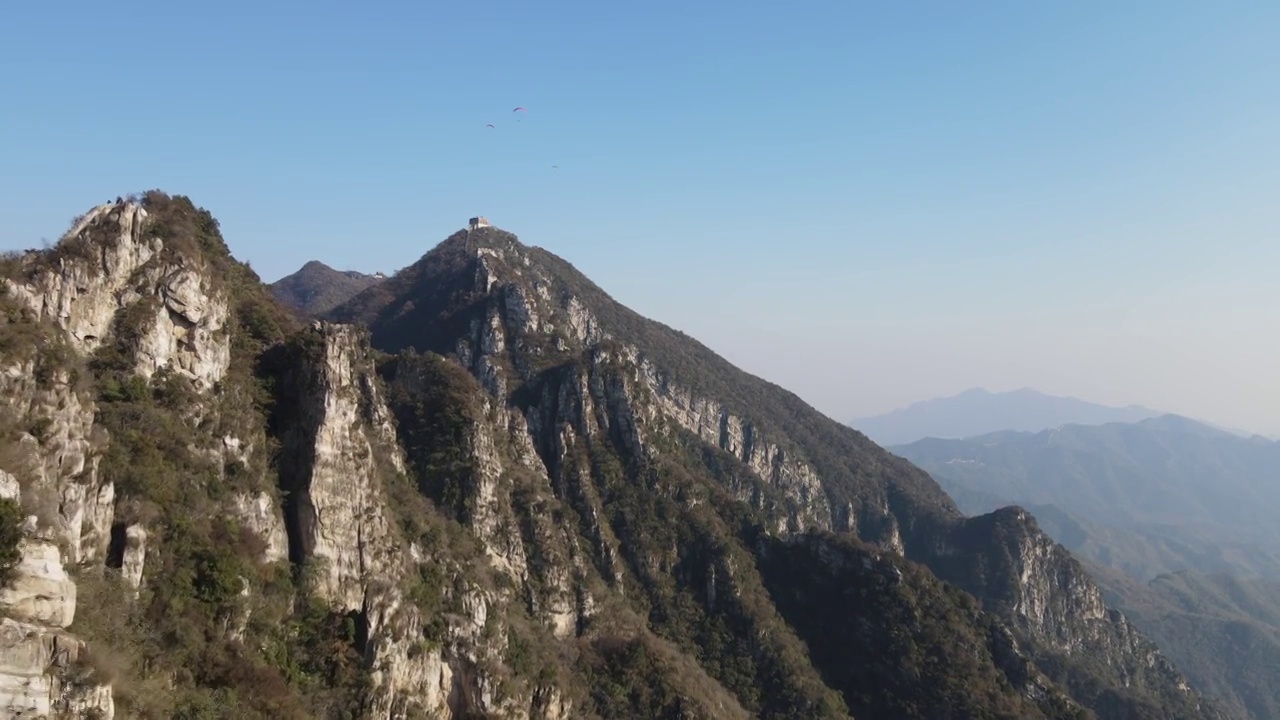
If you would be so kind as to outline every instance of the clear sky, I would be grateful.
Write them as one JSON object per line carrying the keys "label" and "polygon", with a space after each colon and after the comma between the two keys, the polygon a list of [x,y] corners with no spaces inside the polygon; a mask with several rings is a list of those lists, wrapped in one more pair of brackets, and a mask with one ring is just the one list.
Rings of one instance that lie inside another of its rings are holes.
{"label": "clear sky", "polygon": [[1150,1],[998,2],[531,2],[104,2],[54,1],[9,4],[0,23],[0,247],[28,247],[61,234],[71,217],[99,201],[153,187],[188,195],[217,215],[232,249],[271,281],[315,257],[342,269],[392,271],[411,262],[477,213],[572,262],[623,302],[701,339],[736,363],[800,393],[823,411],[843,420],[978,385],[997,390],[1025,386],[1112,404],[1134,402],[1262,432],[1280,434],[1280,3]]}

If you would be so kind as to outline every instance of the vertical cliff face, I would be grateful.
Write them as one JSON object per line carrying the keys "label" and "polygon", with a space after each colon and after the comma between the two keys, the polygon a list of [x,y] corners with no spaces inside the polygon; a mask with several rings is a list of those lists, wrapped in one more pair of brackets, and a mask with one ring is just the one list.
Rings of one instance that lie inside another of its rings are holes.
{"label": "vertical cliff face", "polygon": [[[39,326],[28,317],[9,326],[24,334],[30,333],[30,343],[44,343],[39,357],[20,360],[0,373],[0,390],[12,442],[7,451],[7,471],[15,475],[23,485],[33,488],[26,505],[38,514],[42,529],[56,539],[60,551],[73,563],[100,561],[106,549],[113,516],[114,490],[112,483],[101,481],[98,471],[99,454],[106,436],[94,422],[96,406],[82,384],[86,370],[80,366],[80,358],[56,334],[36,332]],[[13,310],[23,317],[23,310]]]}
{"label": "vertical cliff face", "polygon": [[382,448],[394,448],[394,440],[383,436],[374,421],[381,400],[370,387],[370,370],[365,347],[350,328],[316,326],[308,337],[318,345],[313,358],[304,346],[282,395],[297,399],[293,414],[281,423],[287,427],[284,448],[289,461],[282,464],[282,488],[289,494],[287,523],[292,554],[296,562],[319,561],[323,567],[316,578],[320,595],[348,610],[359,611],[363,606],[369,574],[384,573],[394,565],[390,523],[383,513],[384,504],[378,494],[382,474],[402,471],[395,453],[375,453],[375,441]]}
{"label": "vertical cliff face", "polygon": [[[882,684],[901,684],[900,676],[917,674],[923,658],[948,665],[949,671],[939,682],[915,687],[910,701],[925,716],[1087,717],[1088,713],[1030,662],[1009,632],[991,617],[984,617],[971,597],[940,582],[923,569],[895,554],[864,545],[848,535],[838,536],[822,534],[784,540],[761,540],[762,568],[780,608],[803,634],[812,654],[833,669],[828,681],[857,697],[860,688]],[[860,717],[897,717],[902,711],[891,697],[866,696]],[[961,644],[921,649],[919,638],[935,632],[963,634]],[[884,624],[847,620],[850,616],[863,618],[892,614],[898,623]],[[1005,682],[1018,690],[1018,698],[1009,698],[998,691]],[[912,628],[915,635],[900,633],[903,626]],[[824,596],[830,601],[816,603],[813,598]],[[927,603],[909,598],[918,593]]]}
{"label": "vertical cliff face", "polygon": [[[506,662],[504,649],[510,637],[511,598],[497,588],[487,587],[485,569],[449,556],[456,550],[421,538],[431,537],[431,511],[409,500],[413,491],[365,334],[349,326],[316,324],[296,341],[282,377],[281,398],[275,421],[283,430],[282,487],[290,496],[285,508],[291,558],[308,570],[309,589],[331,608],[354,619],[357,642],[371,671],[372,693],[367,711],[374,717],[463,717],[473,714],[514,718],[568,718],[574,706],[553,683],[530,681]],[[483,538],[494,540],[485,503],[492,502],[493,442],[480,431],[466,447],[477,465],[478,526]],[[424,572],[442,584],[421,588]],[[485,544],[494,560],[507,559]],[[509,561],[499,568],[516,573]]]}

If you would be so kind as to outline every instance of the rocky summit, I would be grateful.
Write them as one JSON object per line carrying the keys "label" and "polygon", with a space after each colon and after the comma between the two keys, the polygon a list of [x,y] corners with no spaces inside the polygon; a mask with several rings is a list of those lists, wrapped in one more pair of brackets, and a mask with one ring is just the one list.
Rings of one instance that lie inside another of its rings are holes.
{"label": "rocky summit", "polygon": [[0,708],[11,717],[146,718],[1219,718],[1162,654],[1104,601],[1083,567],[1017,507],[967,519],[927,474],[811,408],[790,392],[736,369],[697,341],[622,307],[563,260],[492,226],[459,231],[412,265],[318,316],[302,320],[228,252],[215,219],[186,198],[156,191],[91,210],[50,250],[8,256],[3,263],[0,394],[0,570]]}

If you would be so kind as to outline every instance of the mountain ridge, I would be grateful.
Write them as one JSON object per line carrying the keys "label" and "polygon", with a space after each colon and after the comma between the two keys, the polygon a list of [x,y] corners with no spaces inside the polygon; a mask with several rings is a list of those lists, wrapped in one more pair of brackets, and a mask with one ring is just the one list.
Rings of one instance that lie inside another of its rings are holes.
{"label": "mountain ridge", "polygon": [[966,439],[926,439],[891,448],[935,475],[1011,501],[1058,505],[1069,511],[1122,528],[1169,526],[1195,529],[1203,538],[1222,543],[1258,543],[1274,552],[1280,551],[1280,535],[1268,530],[1274,512],[1280,511],[1280,494],[1271,489],[1270,476],[1280,459],[1280,443],[1256,437],[1247,439],[1182,416],[1166,415],[1133,423],[1111,423],[1103,425],[1068,425],[1035,433],[999,432]]}
{"label": "mountain ridge", "polygon": [[[213,215],[184,198],[155,191],[93,210],[53,251],[6,259],[0,349],[6,367],[0,468],[15,470],[23,503],[40,516],[40,544],[24,545],[13,594],[0,594],[0,614],[30,630],[0,635],[0,706],[25,711],[57,707],[74,717],[218,717],[487,717],[512,719],[750,717],[777,719],[869,717],[1103,718],[1220,717],[1155,647],[1106,604],[1082,567],[1018,508],[967,519],[926,473],[807,406],[791,392],[742,372],[686,336],[623,308],[565,261],[493,228],[453,235],[401,273],[360,293],[326,319],[303,323],[277,303],[251,270],[231,258]],[[66,563],[71,585],[53,617],[27,600],[57,578],[34,574]],[[81,660],[45,672],[69,625]],[[845,641],[830,644],[811,618],[848,619],[851,605],[859,621],[833,627]]]}

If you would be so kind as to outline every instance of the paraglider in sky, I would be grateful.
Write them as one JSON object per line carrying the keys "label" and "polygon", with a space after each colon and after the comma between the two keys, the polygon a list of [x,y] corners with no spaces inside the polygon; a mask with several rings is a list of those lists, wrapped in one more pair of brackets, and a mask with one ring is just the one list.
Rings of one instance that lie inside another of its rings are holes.
{"label": "paraglider in sky", "polygon": [[493,124],[486,124],[485,128],[486,127],[488,128],[492,128],[496,129],[495,125]]}
{"label": "paraglider in sky", "polygon": [[516,115],[517,122],[520,122],[521,114],[527,114],[527,109],[521,106],[513,109],[512,113]]}

